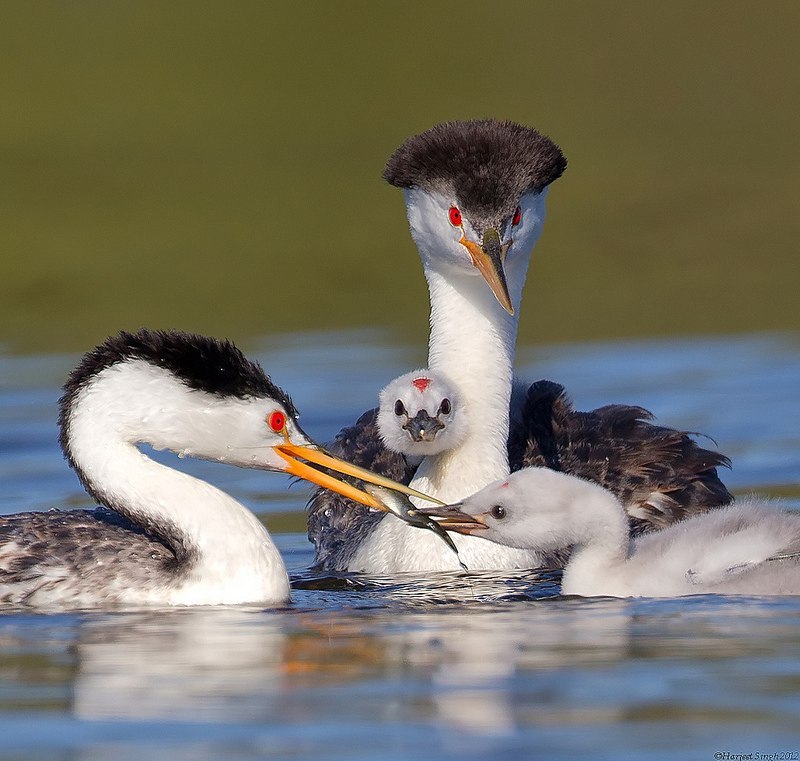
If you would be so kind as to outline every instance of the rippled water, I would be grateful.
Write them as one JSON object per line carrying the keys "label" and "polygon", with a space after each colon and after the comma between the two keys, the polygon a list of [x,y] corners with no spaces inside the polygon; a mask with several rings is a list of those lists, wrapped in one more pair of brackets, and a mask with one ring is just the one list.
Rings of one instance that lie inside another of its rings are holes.
{"label": "rippled water", "polygon": [[[301,528],[306,491],[280,476],[173,459],[175,465],[217,483],[282,530],[276,537],[295,581],[294,605],[282,610],[220,609],[42,615],[9,611],[0,615],[0,759],[295,759],[600,758],[713,758],[715,754],[800,752],[800,600],[704,598],[654,601],[560,599],[554,577],[520,573],[511,578],[443,576],[436,580],[315,577],[306,571],[313,556]],[[710,434],[735,463],[723,477],[736,493],[769,493],[800,509],[800,339],[792,335],[755,335],[685,340],[523,348],[519,354],[519,375],[532,380],[545,376],[565,383],[580,408],[620,401],[648,406],[662,422]],[[250,352],[296,400],[307,432],[324,441],[371,403],[381,384],[425,358],[383,334],[349,333],[265,338]],[[58,452],[54,419],[58,389],[75,356],[0,357],[0,512],[90,504]]]}

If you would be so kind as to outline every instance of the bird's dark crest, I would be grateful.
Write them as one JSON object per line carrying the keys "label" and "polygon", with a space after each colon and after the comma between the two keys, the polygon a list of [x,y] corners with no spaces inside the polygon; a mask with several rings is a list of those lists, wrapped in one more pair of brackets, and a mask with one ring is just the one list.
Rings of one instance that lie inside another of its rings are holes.
{"label": "bird's dark crest", "polygon": [[473,216],[489,219],[512,214],[520,197],[527,193],[540,191],[561,176],[567,163],[563,153],[554,142],[534,129],[508,121],[486,119],[482,120],[445,122],[408,139],[390,156],[383,173],[384,179],[394,186],[405,188],[419,187],[428,190],[454,193],[460,208]]}
{"label": "bird's dark crest", "polygon": [[77,391],[101,371],[118,363],[131,360],[143,360],[172,373],[189,388],[217,395],[241,398],[269,396],[282,404],[290,415],[296,416],[297,412],[289,396],[272,381],[258,364],[247,359],[232,342],[184,332],[141,329],[135,333],[121,332],[85,354],[64,385],[61,403],[62,412],[69,404]]}

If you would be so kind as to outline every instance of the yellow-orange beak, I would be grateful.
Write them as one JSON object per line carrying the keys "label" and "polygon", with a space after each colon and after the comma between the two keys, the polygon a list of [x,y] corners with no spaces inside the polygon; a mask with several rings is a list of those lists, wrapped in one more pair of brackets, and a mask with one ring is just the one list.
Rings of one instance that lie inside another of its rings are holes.
{"label": "yellow-orange beak", "polygon": [[285,443],[273,448],[286,463],[285,472],[331,490],[367,506],[390,512],[388,508],[371,494],[334,477],[314,467],[310,463],[356,478],[362,481],[441,505],[441,501],[365,469],[358,467],[327,453],[322,449],[313,445],[300,445]]}
{"label": "yellow-orange beak", "polygon": [[498,301],[509,314],[514,315],[514,309],[509,293],[503,265],[508,246],[503,247],[498,231],[494,228],[489,228],[484,232],[482,246],[463,237],[459,241],[467,250],[470,254],[473,264],[483,276]]}

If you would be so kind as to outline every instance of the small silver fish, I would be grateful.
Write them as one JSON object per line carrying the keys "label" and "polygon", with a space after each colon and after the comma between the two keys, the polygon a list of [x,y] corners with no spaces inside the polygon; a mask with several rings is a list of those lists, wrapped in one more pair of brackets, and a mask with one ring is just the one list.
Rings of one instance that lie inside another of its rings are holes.
{"label": "small silver fish", "polygon": [[387,511],[409,524],[416,527],[429,530],[438,535],[457,556],[458,550],[450,535],[432,518],[419,511],[410,501],[406,495],[375,485],[367,484],[364,489],[386,507]]}

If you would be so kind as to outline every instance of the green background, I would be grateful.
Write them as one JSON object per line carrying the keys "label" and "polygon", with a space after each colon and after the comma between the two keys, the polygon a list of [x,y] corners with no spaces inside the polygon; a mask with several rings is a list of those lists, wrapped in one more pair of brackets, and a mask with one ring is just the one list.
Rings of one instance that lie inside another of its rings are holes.
{"label": "green background", "polygon": [[122,327],[178,327],[241,340],[276,332],[383,325],[411,341],[424,342],[427,334],[427,292],[405,222],[401,193],[379,179],[384,161],[405,137],[446,119],[497,116],[535,126],[559,142],[571,163],[551,191],[545,234],[535,252],[522,315],[521,337],[526,343],[616,337],[800,329],[798,307],[800,2],[693,2],[172,2],[4,2],[0,11],[0,343],[12,351],[80,351]]}

